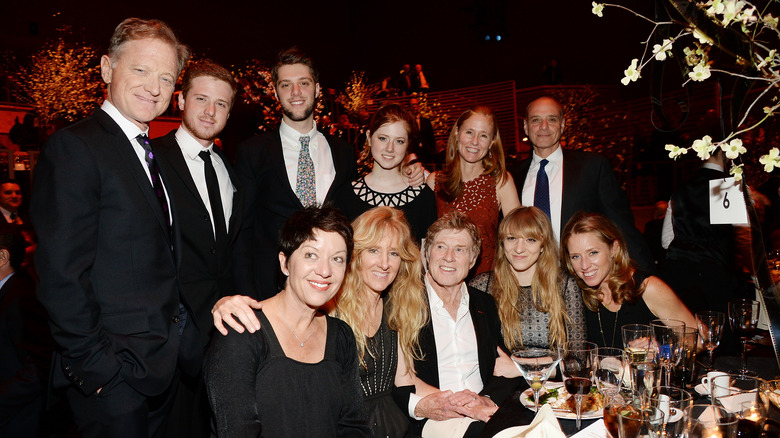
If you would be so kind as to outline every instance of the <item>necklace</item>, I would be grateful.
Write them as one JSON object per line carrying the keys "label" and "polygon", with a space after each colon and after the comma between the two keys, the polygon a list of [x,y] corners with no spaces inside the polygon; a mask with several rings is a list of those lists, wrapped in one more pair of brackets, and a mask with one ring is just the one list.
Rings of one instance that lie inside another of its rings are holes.
{"label": "necklace", "polygon": [[604,333],[602,325],[601,316],[601,305],[597,314],[598,317],[599,327],[603,342],[605,346],[613,346],[614,348],[614,343],[619,312],[620,308],[615,312],[615,319],[611,341],[613,341],[609,344],[607,344]]}
{"label": "necklace", "polygon": [[300,348],[304,348],[305,343],[308,342],[316,331],[316,319],[313,321],[314,325],[314,329],[308,337],[303,341],[298,337],[291,327],[283,317],[282,320],[290,331],[294,336],[296,340],[300,343]]}

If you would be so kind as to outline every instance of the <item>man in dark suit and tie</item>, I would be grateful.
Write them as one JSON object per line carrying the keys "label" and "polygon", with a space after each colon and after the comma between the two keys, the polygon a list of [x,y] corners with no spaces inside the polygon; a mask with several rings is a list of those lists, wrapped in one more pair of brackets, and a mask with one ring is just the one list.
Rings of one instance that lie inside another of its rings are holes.
{"label": "man in dark suit and tie", "polygon": [[167,416],[178,366],[197,366],[196,358],[202,347],[193,323],[187,323],[186,303],[180,295],[177,275],[175,231],[178,218],[172,209],[165,183],[169,176],[161,172],[147,136],[149,122],[167,110],[178,77],[189,56],[189,49],[180,43],[172,30],[163,21],[129,18],[118,25],[100,64],[102,77],[107,84],[107,99],[92,116],[51,135],[36,167],[30,216],[39,239],[36,262],[40,276],[38,297],[50,315],[52,331],[58,346],[52,370],[52,385],[64,390],[83,437],[128,437],[159,436]]}
{"label": "man in dark suit and tie", "polygon": [[[176,227],[180,238],[177,242],[179,285],[188,305],[190,320],[198,331],[203,352],[207,346],[214,329],[210,311],[218,299],[234,292],[231,261],[233,245],[239,226],[240,197],[237,189],[238,179],[232,167],[220,149],[214,146],[214,141],[226,125],[237,91],[237,84],[230,71],[208,59],[188,65],[182,81],[182,90],[178,97],[183,121],[179,128],[152,142],[167,176],[166,187],[173,200],[173,208],[178,219]],[[209,437],[211,412],[202,379],[201,368],[197,366],[197,375],[182,375],[166,436]]]}
{"label": "man in dark suit and tie", "polygon": [[604,214],[617,224],[627,240],[631,257],[645,270],[654,271],[653,257],[643,237],[636,228],[627,195],[620,187],[608,160],[597,154],[583,151],[563,150],[560,141],[565,125],[565,120],[561,104],[549,97],[541,97],[528,104],[524,129],[533,146],[533,155],[511,170],[522,205],[533,205],[542,209],[550,218],[558,241],[561,232],[570,218],[579,211],[598,212]]}
{"label": "man in dark suit and tie", "polygon": [[278,292],[277,277],[279,269],[277,241],[280,227],[292,213],[312,204],[322,204],[330,200],[337,189],[351,180],[354,164],[352,147],[341,140],[319,131],[314,121],[314,110],[320,91],[318,72],[312,60],[296,48],[282,51],[271,72],[277,98],[283,109],[282,121],[278,129],[245,141],[238,146],[236,166],[244,196],[244,213],[241,230],[236,245],[234,263],[238,292],[259,300],[273,296]]}

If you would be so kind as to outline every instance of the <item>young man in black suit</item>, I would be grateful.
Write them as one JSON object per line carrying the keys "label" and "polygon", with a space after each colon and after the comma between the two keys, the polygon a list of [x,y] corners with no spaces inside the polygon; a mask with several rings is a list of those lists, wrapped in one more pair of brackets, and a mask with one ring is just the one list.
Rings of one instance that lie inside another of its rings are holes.
{"label": "young man in black suit", "polygon": [[187,311],[179,292],[173,231],[178,223],[165,188],[166,175],[160,172],[146,134],[149,122],[167,110],[178,76],[189,56],[189,50],[179,42],[173,31],[162,21],[130,18],[117,25],[107,53],[101,59],[101,74],[108,87],[106,102],[90,117],[51,135],[36,167],[30,216],[39,239],[36,262],[40,278],[38,297],[50,315],[53,336],[58,345],[52,372],[53,385],[64,389],[83,437],[127,437],[158,436],[166,419],[178,363],[192,365],[201,347],[193,323],[187,323]]}
{"label": "young man in black suit", "polygon": [[628,242],[631,257],[644,269],[651,272],[655,270],[653,257],[643,237],[636,228],[627,195],[620,187],[608,160],[602,156],[594,153],[574,150],[564,150],[559,143],[566,123],[561,105],[551,97],[541,97],[528,104],[524,129],[533,146],[532,156],[510,169],[523,205],[533,205],[541,208],[536,194],[540,168],[543,162],[548,195],[547,200],[548,211],[557,239],[570,218],[579,211],[598,212],[604,214],[617,224]]}
{"label": "young man in black suit", "polygon": [[[233,243],[237,235],[240,216],[240,193],[237,189],[238,178],[228,160],[214,142],[226,125],[237,91],[237,84],[229,70],[209,60],[203,60],[189,65],[184,75],[178,102],[183,115],[180,128],[152,142],[167,176],[166,187],[173,200],[173,208],[178,219],[176,227],[180,238],[176,243],[180,256],[178,261],[179,283],[188,306],[190,320],[196,328],[204,351],[214,331],[210,310],[219,298],[235,292],[231,264]],[[170,421],[167,427],[167,436],[208,437],[210,433],[210,410],[201,373],[202,355],[193,375],[183,374],[177,393]]]}

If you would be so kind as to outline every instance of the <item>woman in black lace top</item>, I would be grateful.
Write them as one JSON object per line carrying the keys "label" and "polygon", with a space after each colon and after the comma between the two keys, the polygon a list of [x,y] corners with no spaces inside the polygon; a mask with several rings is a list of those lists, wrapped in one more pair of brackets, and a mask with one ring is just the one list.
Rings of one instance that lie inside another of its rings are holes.
{"label": "woman in black lace top", "polygon": [[420,251],[411,239],[408,224],[399,210],[384,206],[372,209],[358,217],[353,223],[355,242],[352,261],[336,306],[336,315],[351,326],[357,343],[359,374],[369,416],[369,423],[376,437],[403,437],[408,426],[408,417],[393,400],[391,391],[395,381],[407,385],[412,376],[405,371],[412,368],[413,359],[419,359],[418,333],[428,318],[426,300],[422,280]]}
{"label": "woman in black lace top", "polygon": [[418,243],[424,236],[429,226],[437,219],[435,197],[432,190],[424,184],[418,187],[411,187],[402,172],[405,165],[409,146],[416,139],[418,130],[415,118],[397,104],[386,104],[379,108],[370,121],[366,135],[366,143],[359,159],[362,176],[350,184],[343,187],[335,195],[334,204],[351,220],[375,206],[389,206],[402,210],[411,228],[412,235]]}
{"label": "woman in black lace top", "polygon": [[491,294],[496,301],[502,325],[504,340],[510,350],[532,347],[546,348],[563,345],[567,342],[577,343],[585,340],[585,325],[582,300],[576,281],[559,268],[558,249],[549,218],[537,207],[519,207],[507,215],[498,228],[498,240],[494,271],[478,275],[469,284]]}

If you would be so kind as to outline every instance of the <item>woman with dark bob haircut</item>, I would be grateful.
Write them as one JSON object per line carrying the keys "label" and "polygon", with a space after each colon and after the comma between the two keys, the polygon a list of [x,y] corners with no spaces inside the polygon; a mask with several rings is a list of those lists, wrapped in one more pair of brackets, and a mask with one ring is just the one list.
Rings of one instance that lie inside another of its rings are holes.
{"label": "woman with dark bob haircut", "polygon": [[262,310],[255,311],[262,327],[253,333],[246,330],[241,333],[231,329],[227,336],[215,336],[207,354],[204,369],[209,399],[216,418],[217,434],[221,437],[317,437],[370,436],[358,375],[356,344],[352,331],[346,323],[321,313],[319,309],[336,295],[344,278],[352,251],[353,235],[351,226],[341,213],[330,207],[309,207],[293,214],[281,228],[279,258],[282,271],[287,278],[284,288],[277,295],[262,302]]}
{"label": "woman with dark bob haircut", "polygon": [[576,276],[582,290],[584,303],[589,310],[586,314],[587,339],[601,346],[622,348],[623,344],[620,329],[624,324],[646,324],[655,319],[670,319],[683,321],[687,327],[697,327],[696,319],[668,285],[659,278],[638,269],[630,258],[626,242],[621,232],[611,220],[602,214],[580,212],[573,216],[565,227],[561,237],[561,261],[572,276]]}

